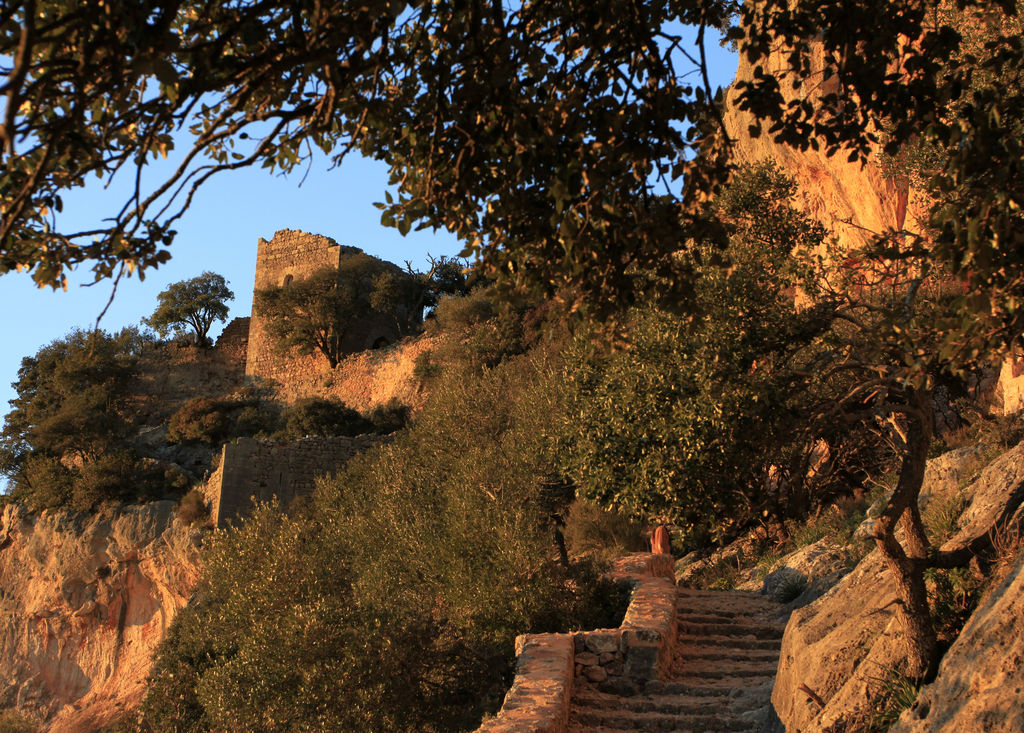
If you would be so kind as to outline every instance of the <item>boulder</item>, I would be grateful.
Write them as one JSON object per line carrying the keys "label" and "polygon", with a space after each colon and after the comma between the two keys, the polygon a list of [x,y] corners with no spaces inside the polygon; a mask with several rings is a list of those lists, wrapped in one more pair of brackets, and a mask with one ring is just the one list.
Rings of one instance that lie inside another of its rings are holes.
{"label": "boulder", "polygon": [[[849,572],[848,553],[827,537],[800,548],[783,557],[778,564],[764,579],[756,590],[780,602],[790,604],[792,608],[799,608],[818,598],[840,581]],[[747,589],[746,584],[740,584],[737,589],[742,590]]]}
{"label": "boulder", "polygon": [[983,538],[994,529],[1001,527],[1013,519],[1024,500],[1024,443],[1021,443],[998,457],[985,467],[978,479],[967,489],[969,503],[959,520],[957,533],[940,548],[943,552],[957,551],[969,547],[979,538]]}
{"label": "boulder", "polygon": [[[894,582],[878,550],[872,552],[831,590],[816,601],[794,612],[787,626],[772,701],[782,724],[789,733],[840,731],[870,716],[872,689],[901,659],[899,632],[894,621],[897,597]],[[993,460],[965,491],[969,499],[955,536],[942,547],[942,551],[964,551],[966,557],[998,527],[1021,520],[1024,491],[1024,443]],[[944,486],[933,485],[933,495],[958,489],[959,482],[932,472],[929,480],[944,482]],[[1010,667],[1019,664],[1006,642],[997,653]],[[971,618],[968,629],[989,614],[982,608]],[[989,728],[965,726],[948,730],[990,730]],[[1015,632],[1019,643],[1022,628],[1018,625]],[[963,451],[956,462],[969,455]]]}
{"label": "boulder", "polygon": [[878,677],[880,667],[895,662],[891,626],[896,613],[894,584],[880,552],[875,550],[828,592],[812,604],[794,611],[785,630],[779,666],[771,701],[787,733],[822,731],[821,723],[864,707],[854,699],[864,691],[872,676]]}
{"label": "boulder", "polygon": [[893,733],[958,733],[964,731],[985,731],[989,733],[1014,733],[1024,730],[1024,628],[1024,555],[1020,555],[1007,578],[972,615],[962,632],[944,657],[935,680],[921,690],[917,701],[889,731]]}

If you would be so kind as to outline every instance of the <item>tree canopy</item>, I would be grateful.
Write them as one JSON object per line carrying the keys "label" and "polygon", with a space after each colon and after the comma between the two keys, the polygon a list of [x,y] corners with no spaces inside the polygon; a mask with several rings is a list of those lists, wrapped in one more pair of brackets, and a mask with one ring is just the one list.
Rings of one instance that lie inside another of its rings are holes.
{"label": "tree canopy", "polygon": [[[655,194],[656,183],[688,172],[687,186],[698,193],[712,184],[694,164],[694,153],[710,144],[714,134],[700,121],[715,116],[715,89],[685,80],[681,38],[666,29],[673,19],[702,28],[725,25],[732,2],[635,5],[625,15],[617,2],[493,4],[417,0],[405,3],[304,2],[71,4],[50,0],[15,0],[0,15],[0,90],[6,98],[2,131],[5,214],[0,231],[0,268],[29,269],[40,284],[60,284],[67,266],[90,261],[98,277],[112,276],[120,267],[144,269],[167,260],[175,221],[204,181],[217,172],[259,163],[272,171],[294,169],[318,146],[338,163],[353,148],[389,164],[399,197],[388,201],[381,220],[404,231],[415,226],[447,227],[461,238],[468,254],[483,254],[487,266],[519,283],[570,284],[611,298],[640,288],[636,267],[672,268],[668,253],[679,244],[677,202]],[[107,179],[121,169],[131,173],[165,153],[181,161],[167,180],[150,191],[137,187],[106,229],[64,232],[59,221],[63,193],[94,176]]]}
{"label": "tree canopy", "polygon": [[168,333],[185,334],[190,328],[194,336],[196,345],[206,345],[208,331],[215,321],[226,320],[228,313],[227,302],[235,297],[222,275],[207,271],[191,279],[173,283],[158,295],[158,308],[144,322],[165,337]]}
{"label": "tree canopy", "polygon": [[14,495],[37,507],[71,506],[87,512],[103,499],[118,499],[146,491],[137,458],[126,442],[133,431],[127,408],[143,340],[137,330],[127,329],[116,334],[77,330],[41,348],[35,356],[23,358],[15,388],[17,395],[0,431],[0,471],[11,480]]}
{"label": "tree canopy", "polygon": [[419,288],[423,285],[411,275],[390,264],[360,252],[343,255],[337,268],[325,267],[304,278],[286,284],[258,290],[255,295],[255,310],[266,319],[268,331],[281,352],[305,354],[321,353],[334,368],[343,355],[354,350],[347,338],[362,319],[375,316],[393,321],[397,334],[405,333],[418,320],[415,305],[421,302]]}

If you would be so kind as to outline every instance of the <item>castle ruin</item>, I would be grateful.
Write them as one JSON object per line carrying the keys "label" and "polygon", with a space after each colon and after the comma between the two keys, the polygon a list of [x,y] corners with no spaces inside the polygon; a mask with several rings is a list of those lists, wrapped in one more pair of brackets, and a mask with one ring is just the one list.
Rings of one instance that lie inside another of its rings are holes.
{"label": "castle ruin", "polygon": [[[339,244],[330,237],[285,229],[277,231],[271,240],[258,239],[254,292],[272,287],[287,287],[291,282],[301,280],[326,267],[340,268],[344,257],[363,253],[359,248]],[[254,304],[249,327],[245,374],[249,377],[275,380],[283,385],[329,371],[327,360],[317,352],[310,355],[284,354],[277,349],[268,331],[266,319]],[[343,344],[344,352],[353,353],[394,343],[402,336],[394,318],[387,314],[370,311],[347,329]],[[382,265],[400,273],[405,272],[391,263],[381,261]]]}

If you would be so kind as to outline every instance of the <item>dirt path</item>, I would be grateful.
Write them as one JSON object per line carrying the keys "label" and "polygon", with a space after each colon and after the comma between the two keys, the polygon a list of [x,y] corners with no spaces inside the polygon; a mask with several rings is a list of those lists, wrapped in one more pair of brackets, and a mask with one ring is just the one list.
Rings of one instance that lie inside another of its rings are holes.
{"label": "dirt path", "polygon": [[770,696],[778,661],[784,622],[778,618],[779,605],[760,595],[733,591],[706,591],[680,589],[678,593],[678,634],[670,679],[648,682],[642,690],[587,684],[579,686],[574,694],[570,716],[569,733],[603,733],[613,731],[667,731],[698,733],[717,733],[721,731],[754,732],[771,729]]}

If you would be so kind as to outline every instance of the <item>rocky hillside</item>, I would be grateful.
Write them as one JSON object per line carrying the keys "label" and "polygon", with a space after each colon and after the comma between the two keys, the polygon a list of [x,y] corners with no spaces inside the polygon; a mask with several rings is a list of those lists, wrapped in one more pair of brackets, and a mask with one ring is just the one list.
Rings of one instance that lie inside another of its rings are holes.
{"label": "rocky hillside", "polygon": [[[866,243],[873,234],[893,229],[920,232],[926,220],[927,204],[920,195],[905,184],[886,177],[879,162],[864,165],[848,162],[844,155],[828,157],[823,150],[808,149],[801,151],[773,143],[766,132],[758,137],[751,137],[749,130],[754,116],[735,107],[736,91],[729,90],[724,120],[731,137],[735,140],[733,151],[737,161],[754,163],[769,158],[774,159],[784,173],[798,184],[798,200],[802,209],[830,229],[845,249]],[[808,84],[798,93],[783,84],[781,91],[788,101],[800,97],[814,98],[828,93],[824,83],[813,89]],[[769,57],[768,72],[779,73],[788,67],[787,54],[780,48]],[[745,56],[741,54],[737,71],[737,80],[752,80],[754,70]],[[817,59],[817,69],[822,67],[823,59]]]}
{"label": "rocky hillside", "polygon": [[141,699],[152,653],[179,609],[186,604],[198,579],[197,554],[203,531],[175,520],[173,501],[160,501],[90,517],[48,512],[32,515],[13,505],[4,507],[0,527],[0,709],[15,707],[45,722],[47,731],[92,731],[115,720]]}

